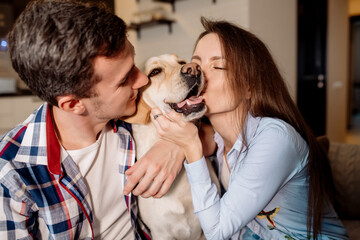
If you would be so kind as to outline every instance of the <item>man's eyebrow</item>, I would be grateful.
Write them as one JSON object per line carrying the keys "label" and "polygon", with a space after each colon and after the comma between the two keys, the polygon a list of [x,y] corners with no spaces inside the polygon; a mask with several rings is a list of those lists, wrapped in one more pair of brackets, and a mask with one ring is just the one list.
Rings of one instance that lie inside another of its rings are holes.
{"label": "man's eyebrow", "polygon": [[119,82],[118,85],[124,84],[123,83],[127,80],[134,69],[135,68],[135,64],[133,64],[131,68],[126,74]]}
{"label": "man's eyebrow", "polygon": [[127,79],[134,69],[135,68],[135,64],[133,64],[131,68],[128,72],[125,77],[125,79]]}

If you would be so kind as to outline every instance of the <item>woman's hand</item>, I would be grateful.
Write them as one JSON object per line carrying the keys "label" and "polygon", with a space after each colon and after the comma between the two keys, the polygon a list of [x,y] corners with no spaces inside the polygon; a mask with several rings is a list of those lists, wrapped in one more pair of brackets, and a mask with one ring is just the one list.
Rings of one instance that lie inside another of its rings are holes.
{"label": "woman's hand", "polygon": [[188,163],[190,163],[201,159],[203,155],[202,150],[202,145],[200,139],[198,135],[198,128],[191,122],[187,122],[182,120],[182,115],[172,110],[164,115],[159,108],[154,108],[151,112],[151,119],[156,128],[159,135],[161,139],[167,140],[173,142],[181,147],[184,151]]}

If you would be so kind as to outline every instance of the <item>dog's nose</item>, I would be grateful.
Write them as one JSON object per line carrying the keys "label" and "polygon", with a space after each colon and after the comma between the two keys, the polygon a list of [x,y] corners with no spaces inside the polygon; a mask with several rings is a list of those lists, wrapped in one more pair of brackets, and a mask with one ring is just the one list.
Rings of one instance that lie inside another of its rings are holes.
{"label": "dog's nose", "polygon": [[181,70],[182,74],[191,76],[192,77],[197,77],[201,75],[201,69],[199,65],[195,63],[188,63],[184,65]]}

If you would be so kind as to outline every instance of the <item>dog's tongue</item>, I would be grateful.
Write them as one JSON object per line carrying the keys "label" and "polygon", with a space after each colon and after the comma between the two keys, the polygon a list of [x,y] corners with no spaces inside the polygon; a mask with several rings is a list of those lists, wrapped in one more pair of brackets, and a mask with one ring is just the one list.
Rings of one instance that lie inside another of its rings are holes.
{"label": "dog's tongue", "polygon": [[177,103],[177,107],[180,108],[182,108],[185,104],[189,105],[198,104],[202,102],[203,101],[203,97],[201,96],[195,97],[197,96],[191,96],[190,98],[186,99],[183,101],[179,103]]}

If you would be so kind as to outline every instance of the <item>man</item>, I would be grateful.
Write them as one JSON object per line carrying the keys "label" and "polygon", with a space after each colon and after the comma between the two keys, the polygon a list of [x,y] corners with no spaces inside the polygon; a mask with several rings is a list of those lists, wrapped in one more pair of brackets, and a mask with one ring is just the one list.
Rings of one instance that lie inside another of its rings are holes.
{"label": "man", "polygon": [[[28,6],[20,16],[8,36],[10,54],[13,66],[21,78],[35,94],[46,102],[23,122],[3,136],[0,143],[0,239],[141,239],[150,237],[145,228],[137,218],[137,213],[132,196],[123,195],[123,191],[128,194],[142,177],[143,179],[133,191],[136,195],[160,197],[166,193],[182,164],[183,154],[171,143],[161,141],[142,159],[136,165],[127,178],[125,172],[135,161],[135,154],[130,125],[117,119],[131,115],[136,111],[136,101],[139,88],[147,84],[148,79],[134,64],[134,49],[126,37],[126,27],[123,21],[100,6],[70,1],[46,0],[37,0]],[[166,168],[159,167],[163,161],[169,161],[170,166]],[[126,180],[128,185],[124,188]]]}

